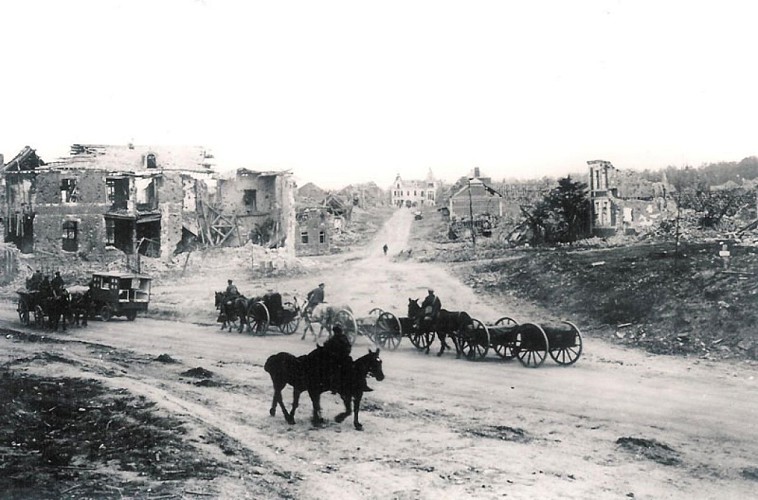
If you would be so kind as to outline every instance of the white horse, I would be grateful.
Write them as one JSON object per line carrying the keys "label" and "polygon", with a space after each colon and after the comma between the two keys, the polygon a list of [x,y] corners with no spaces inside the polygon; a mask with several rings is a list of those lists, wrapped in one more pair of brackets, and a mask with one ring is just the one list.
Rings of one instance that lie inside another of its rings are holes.
{"label": "white horse", "polygon": [[[303,318],[306,325],[301,340],[305,339],[306,335],[309,330],[313,333],[315,337],[319,338],[324,330],[326,329],[330,337],[332,328],[338,321],[338,313],[343,310],[348,311],[352,316],[352,309],[347,305],[342,305],[322,303],[315,305],[312,310],[303,309]],[[313,325],[318,323],[320,327],[317,335]]]}

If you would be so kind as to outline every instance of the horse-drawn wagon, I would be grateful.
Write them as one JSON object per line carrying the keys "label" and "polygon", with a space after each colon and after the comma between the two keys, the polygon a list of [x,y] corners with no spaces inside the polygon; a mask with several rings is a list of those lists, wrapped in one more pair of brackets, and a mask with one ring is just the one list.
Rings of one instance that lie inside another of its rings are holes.
{"label": "horse-drawn wagon", "polygon": [[43,293],[38,290],[16,290],[19,297],[17,305],[17,310],[21,324],[25,326],[44,326],[46,317],[44,306]]}
{"label": "horse-drawn wagon", "polygon": [[462,352],[469,359],[483,359],[491,348],[503,359],[507,360],[517,358],[523,366],[535,368],[543,364],[548,355],[558,364],[567,366],[576,362],[581,355],[583,343],[581,331],[574,323],[567,321],[556,323],[526,323],[520,324],[510,317],[505,316],[497,320],[494,324],[486,325],[475,318],[473,327],[460,335],[459,339]]}
{"label": "horse-drawn wagon", "polygon": [[252,300],[249,306],[248,311],[249,325],[252,332],[258,334],[264,334],[270,325],[277,326],[281,332],[287,335],[293,334],[298,328],[301,318],[301,310],[296,298],[291,302],[282,302],[282,297],[280,293],[273,292]]}

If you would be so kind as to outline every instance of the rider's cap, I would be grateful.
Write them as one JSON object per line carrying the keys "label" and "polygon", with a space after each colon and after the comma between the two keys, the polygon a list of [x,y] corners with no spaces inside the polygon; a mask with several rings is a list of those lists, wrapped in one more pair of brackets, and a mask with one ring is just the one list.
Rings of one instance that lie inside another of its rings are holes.
{"label": "rider's cap", "polygon": [[338,324],[333,327],[333,333],[338,334],[344,333],[343,332],[342,327]]}
{"label": "rider's cap", "polygon": [[434,293],[434,289],[430,288],[428,288],[428,292],[433,293]]}
{"label": "rider's cap", "polygon": [[319,283],[319,285],[317,286],[322,287],[326,285],[323,283]]}
{"label": "rider's cap", "polygon": [[232,279],[228,279],[228,283],[232,283],[233,280]]}

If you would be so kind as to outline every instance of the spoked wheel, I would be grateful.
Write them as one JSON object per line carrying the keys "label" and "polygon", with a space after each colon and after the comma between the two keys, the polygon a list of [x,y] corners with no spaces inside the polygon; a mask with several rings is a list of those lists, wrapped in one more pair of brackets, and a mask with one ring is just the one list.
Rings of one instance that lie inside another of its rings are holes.
{"label": "spoked wheel", "polygon": [[17,309],[20,321],[23,326],[28,326],[30,323],[30,313],[28,305],[25,300],[19,300]]}
{"label": "spoked wheel", "polygon": [[112,317],[113,316],[113,312],[110,306],[106,305],[102,306],[99,312],[100,320],[104,322],[105,322],[109,321]]}
{"label": "spoked wheel", "polygon": [[[515,335],[504,334],[501,338],[496,338],[493,347],[495,351],[503,360],[512,360],[516,355],[514,351],[515,343]],[[495,322],[495,326],[499,326],[507,328],[513,328],[519,325],[514,319],[506,316],[499,319]]]}
{"label": "spoked wheel", "polygon": [[270,317],[268,309],[263,302],[254,302],[251,306],[248,312],[248,320],[250,329],[253,334],[260,335],[264,335],[270,323]]}
{"label": "spoked wheel", "polygon": [[288,321],[283,321],[279,326],[280,331],[286,335],[290,335],[294,333],[297,329],[299,325],[300,321],[300,317],[299,312],[296,307],[292,302],[285,302],[283,305],[283,314],[286,314],[289,319]]}
{"label": "spoked wheel", "polygon": [[472,318],[472,324],[463,331],[459,333],[460,345],[462,351],[465,357],[470,360],[480,360],[485,358],[488,352],[490,344],[490,337],[488,328],[479,320]]}
{"label": "spoked wheel", "polygon": [[553,348],[551,347],[549,351],[551,358],[560,365],[568,366],[576,362],[579,358],[582,352],[583,341],[581,332],[575,324],[567,321],[562,322],[572,328],[573,336],[573,345],[567,345]]}
{"label": "spoked wheel", "polygon": [[409,332],[409,337],[412,344],[419,350],[426,350],[431,344],[433,339],[434,333],[430,332],[419,332],[415,331],[413,332]]}
{"label": "spoked wheel", "polygon": [[44,327],[46,323],[45,322],[45,316],[44,311],[41,305],[36,305],[34,308],[34,320],[35,326],[40,327]]}
{"label": "spoked wheel", "polygon": [[516,336],[515,354],[524,367],[536,368],[543,364],[547,356],[549,343],[547,336],[544,331],[540,326],[533,323],[527,323],[519,325]]}
{"label": "spoked wheel", "polygon": [[401,323],[395,315],[389,312],[382,312],[377,319],[375,325],[375,341],[380,347],[395,350],[399,345],[402,338],[402,330]]}
{"label": "spoked wheel", "polygon": [[353,345],[357,337],[358,329],[357,323],[351,312],[345,309],[341,309],[336,314],[334,318],[334,325],[339,324],[342,328],[344,334],[347,335],[351,345]]}

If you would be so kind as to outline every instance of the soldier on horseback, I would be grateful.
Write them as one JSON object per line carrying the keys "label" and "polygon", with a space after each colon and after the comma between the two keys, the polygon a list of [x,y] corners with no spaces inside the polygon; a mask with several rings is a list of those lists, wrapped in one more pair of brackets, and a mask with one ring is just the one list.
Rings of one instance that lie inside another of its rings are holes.
{"label": "soldier on horseback", "polygon": [[228,285],[225,291],[225,302],[229,305],[240,295],[237,287],[233,284],[233,280],[229,279],[228,281]]}
{"label": "soldier on horseback", "polygon": [[429,287],[427,296],[424,300],[421,305],[424,322],[429,322],[433,324],[436,320],[442,307],[440,299],[435,294],[433,289]]}
{"label": "soldier on horseback", "polygon": [[323,303],[325,294],[324,293],[325,283],[320,283],[317,288],[315,288],[307,294],[307,303],[304,309],[304,315],[309,315],[317,305]]}

